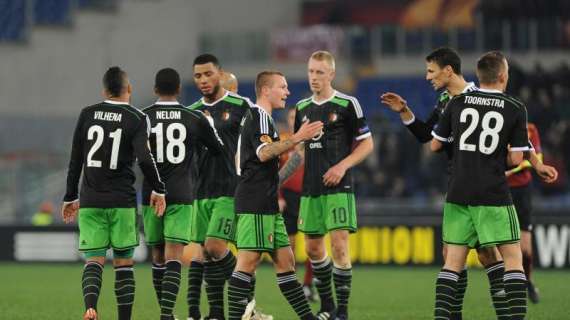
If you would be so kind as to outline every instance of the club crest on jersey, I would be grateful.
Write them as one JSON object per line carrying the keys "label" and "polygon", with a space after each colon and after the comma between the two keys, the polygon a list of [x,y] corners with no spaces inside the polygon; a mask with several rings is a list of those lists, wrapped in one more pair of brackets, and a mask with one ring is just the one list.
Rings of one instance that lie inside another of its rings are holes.
{"label": "club crest on jersey", "polygon": [[268,135],[263,135],[260,137],[260,141],[263,143],[271,143],[273,142],[272,138]]}
{"label": "club crest on jersey", "polygon": [[329,122],[336,122],[338,118],[338,114],[334,112],[330,113],[328,118]]}
{"label": "club crest on jersey", "polygon": [[228,121],[230,117],[230,115],[229,110],[228,112],[227,110],[223,112],[221,116],[221,119],[224,121]]}

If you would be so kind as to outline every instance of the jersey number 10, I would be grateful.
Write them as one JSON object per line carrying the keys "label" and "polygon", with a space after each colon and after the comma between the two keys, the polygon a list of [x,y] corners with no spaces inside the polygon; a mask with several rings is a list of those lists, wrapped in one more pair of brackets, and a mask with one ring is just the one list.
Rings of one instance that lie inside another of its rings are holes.
{"label": "jersey number 10", "polygon": [[[166,128],[166,159],[173,164],[179,164],[184,160],[186,151],[185,148],[186,130],[185,126],[180,123],[170,123]],[[156,160],[159,164],[164,162],[164,146],[163,123],[157,123],[157,125],[151,128],[151,132],[156,135]],[[175,132],[179,133],[175,136]]]}
{"label": "jersey number 10", "polygon": [[[502,115],[495,111],[490,111],[485,113],[481,122],[482,130],[479,137],[479,151],[484,154],[489,155],[495,151],[499,142],[499,133],[503,127],[504,123],[504,119]],[[478,147],[474,144],[470,144],[466,142],[469,137],[476,129],[480,118],[479,112],[473,108],[465,108],[460,115],[460,123],[466,123],[469,117],[471,121],[466,130],[462,133],[460,138],[459,149],[463,151],[468,151],[475,152]],[[491,120],[495,120],[493,126],[491,126]],[[490,144],[487,144],[488,140],[490,136]]]}

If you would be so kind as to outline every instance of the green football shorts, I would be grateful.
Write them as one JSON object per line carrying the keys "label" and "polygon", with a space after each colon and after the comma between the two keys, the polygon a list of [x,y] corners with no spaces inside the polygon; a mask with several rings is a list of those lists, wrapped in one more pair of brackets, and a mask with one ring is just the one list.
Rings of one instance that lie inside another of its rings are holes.
{"label": "green football shorts", "polygon": [[347,230],[353,233],[357,231],[357,224],[355,198],[353,193],[338,193],[318,196],[302,196],[300,202],[300,210],[298,224],[298,229],[306,234],[319,235],[323,235],[333,230]]}
{"label": "green football shorts", "polygon": [[139,239],[137,230],[136,213],[136,208],[80,208],[79,211],[78,223],[80,232],[79,239],[79,250],[84,252],[91,251],[105,250],[111,247],[116,250],[124,250],[136,247],[139,243]]}
{"label": "green football shorts", "polygon": [[194,201],[191,215],[190,234],[190,241],[198,243],[204,243],[207,238],[215,238],[234,242],[235,238],[235,224],[234,197],[220,197],[213,199],[202,199]]}
{"label": "green football shorts", "polygon": [[266,251],[271,252],[290,245],[284,222],[282,215],[277,213],[273,215],[249,213],[239,213],[237,220],[237,248],[241,250],[258,251]]}
{"label": "green football shorts", "polygon": [[145,236],[145,242],[149,245],[154,245],[161,244],[165,242],[173,242],[185,244],[188,244],[190,240],[190,219],[193,205],[177,204],[167,205],[163,217],[157,217],[154,208],[147,206],[143,206],[143,217]]}
{"label": "green football shorts", "polygon": [[497,245],[516,242],[520,240],[520,231],[516,211],[513,205],[505,206],[470,206],[462,205],[446,202],[444,206],[443,228],[443,241],[449,244],[462,245],[472,247]]}

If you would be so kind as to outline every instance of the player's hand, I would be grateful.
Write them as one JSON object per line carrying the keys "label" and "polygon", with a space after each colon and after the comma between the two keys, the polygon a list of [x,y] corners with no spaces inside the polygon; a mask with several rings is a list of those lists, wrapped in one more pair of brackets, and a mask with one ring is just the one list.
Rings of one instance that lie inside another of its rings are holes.
{"label": "player's hand", "polygon": [[70,223],[74,221],[78,213],[78,212],[80,205],[79,200],[74,200],[76,201],[69,202],[65,202],[63,203],[61,211],[62,217],[65,223]]}
{"label": "player's hand", "polygon": [[156,216],[158,217],[162,217],[164,213],[166,206],[165,195],[152,192],[150,198],[150,206],[154,208]]}
{"label": "player's hand", "polygon": [[297,143],[300,142],[308,140],[314,137],[319,134],[322,130],[323,128],[323,124],[321,121],[317,121],[311,122],[305,121],[301,126],[297,132],[292,136],[293,141]]}
{"label": "player's hand", "polygon": [[548,183],[552,183],[556,181],[558,176],[558,174],[557,170],[553,167],[548,165],[542,164],[541,164],[534,169],[543,182]]}
{"label": "player's hand", "polygon": [[323,182],[325,186],[329,187],[333,187],[339,184],[346,172],[347,168],[343,165],[339,163],[326,170],[328,171],[323,175]]}
{"label": "player's hand", "polygon": [[515,173],[511,170],[507,170],[506,172],[505,170],[505,175],[507,178],[513,175]]}
{"label": "player's hand", "polygon": [[407,102],[402,97],[395,93],[390,92],[386,92],[380,96],[381,100],[381,102],[389,107],[392,111],[400,113],[404,111],[407,105]]}

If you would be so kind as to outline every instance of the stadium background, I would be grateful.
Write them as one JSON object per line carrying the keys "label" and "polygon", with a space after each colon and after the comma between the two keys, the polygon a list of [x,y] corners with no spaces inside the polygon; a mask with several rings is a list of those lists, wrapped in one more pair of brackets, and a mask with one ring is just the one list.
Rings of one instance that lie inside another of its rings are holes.
{"label": "stadium background", "polygon": [[[379,103],[379,94],[392,90],[405,97],[417,116],[424,118],[433,108],[437,95],[425,79],[424,55],[438,46],[447,45],[457,48],[462,57],[464,74],[468,80],[475,80],[474,69],[476,58],[486,50],[499,49],[508,54],[511,65],[510,93],[526,101],[530,120],[536,124],[541,135],[546,163],[554,165],[561,175],[556,183],[547,186],[535,179],[533,184],[535,209],[535,265],[545,268],[544,277],[570,279],[570,198],[568,176],[570,165],[570,2],[562,0],[381,0],[336,1],[332,0],[208,0],[0,0],[0,261],[0,269],[10,270],[24,261],[77,262],[82,258],[76,251],[76,228],[62,225],[59,208],[65,185],[65,175],[74,124],[81,108],[100,101],[101,77],[108,66],[119,65],[127,70],[134,88],[133,105],[142,107],[153,103],[152,86],[156,70],[169,66],[178,69],[185,81],[182,103],[189,104],[200,96],[192,82],[192,59],[200,53],[211,52],[219,57],[223,68],[236,74],[240,81],[240,94],[253,98],[253,79],[260,70],[268,68],[282,70],[288,78],[291,94],[289,106],[310,93],[306,80],[306,59],[316,49],[331,50],[337,57],[336,88],[359,98],[373,133],[375,144],[375,153],[355,169],[360,232],[351,239],[353,261],[373,265],[362,270],[385,270],[378,265],[438,265],[441,261],[440,231],[442,201],[446,185],[445,159],[418,145],[396,116]],[[54,223],[46,227],[32,226],[32,218],[40,209],[53,212]],[[137,249],[138,260],[148,259],[146,248]],[[298,259],[304,260],[303,250],[298,250]],[[0,319],[5,311],[0,302]],[[426,299],[432,299],[429,290],[425,294]],[[469,263],[477,264],[472,255]]]}

